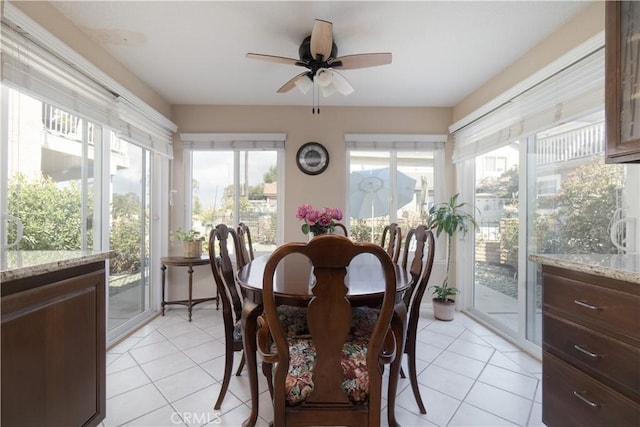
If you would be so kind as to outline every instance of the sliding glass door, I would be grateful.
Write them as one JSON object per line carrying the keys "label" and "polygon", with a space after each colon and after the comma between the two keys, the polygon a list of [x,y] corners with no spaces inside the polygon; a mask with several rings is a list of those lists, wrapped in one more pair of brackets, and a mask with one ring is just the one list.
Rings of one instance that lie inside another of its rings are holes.
{"label": "sliding glass door", "polygon": [[150,255],[149,237],[150,228],[150,155],[148,151],[136,145],[120,139],[113,135],[114,143],[111,153],[111,168],[114,172],[110,179],[110,232],[109,237],[110,249],[116,252],[116,257],[110,261],[109,288],[109,327],[110,331],[129,321],[150,308],[150,279],[149,275]]}

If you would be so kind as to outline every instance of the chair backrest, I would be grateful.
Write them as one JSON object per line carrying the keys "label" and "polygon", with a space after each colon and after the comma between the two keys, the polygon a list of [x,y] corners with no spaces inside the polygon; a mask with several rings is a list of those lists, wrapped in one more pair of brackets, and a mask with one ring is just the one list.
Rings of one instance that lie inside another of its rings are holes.
{"label": "chair backrest", "polygon": [[[410,229],[406,237],[403,253],[402,268],[406,270],[408,265],[411,276],[411,284],[404,297],[406,305],[410,310],[411,299],[416,295],[419,288],[425,287],[430,276],[433,264],[435,251],[435,240],[432,231],[423,225]],[[413,256],[409,265],[410,251],[413,250]],[[424,289],[422,289],[419,300],[421,300]],[[417,301],[418,305],[421,301]]]}
{"label": "chair backrest", "polygon": [[226,329],[228,321],[232,321],[231,326],[240,319],[242,310],[242,303],[243,301],[241,289],[236,283],[234,270],[231,258],[229,254],[229,235],[233,240],[233,245],[237,250],[237,235],[233,229],[223,224],[219,224],[210,232],[209,239],[209,252],[210,264],[219,296],[222,301],[223,311],[223,316]]}
{"label": "chair backrest", "polygon": [[246,224],[241,222],[237,227],[238,247],[236,248],[237,254],[237,258],[238,268],[241,268],[245,265],[254,260],[254,252],[252,244],[251,233],[249,228]]}
{"label": "chair backrest", "polygon": [[340,223],[336,223],[334,229],[334,234],[348,236],[348,232],[346,227],[344,224]]}
{"label": "chair backrest", "polygon": [[409,268],[412,279],[409,289],[405,292],[404,301],[407,307],[408,315],[408,319],[407,340],[411,340],[415,341],[420,312],[420,305],[428,283],[432,270],[435,252],[435,239],[432,231],[421,225],[414,229],[410,230],[405,243],[404,255],[402,266],[406,269],[410,246],[413,239],[416,242],[414,255]]}
{"label": "chair backrest", "polygon": [[394,262],[398,262],[400,255],[401,248],[402,242],[402,236],[401,227],[396,223],[392,223],[384,227],[380,244],[387,252]]}
{"label": "chair backrest", "polygon": [[[273,378],[274,425],[284,426],[293,418],[298,425],[359,425],[380,426],[382,372],[380,364],[390,346],[390,322],[393,314],[396,289],[394,264],[379,245],[368,243],[354,243],[348,238],[337,235],[321,235],[307,243],[289,243],[279,247],[273,252],[265,267],[263,282],[263,297],[264,311],[277,351],[277,365]],[[304,399],[304,403],[292,406],[287,404],[287,390],[284,382],[288,380],[290,361],[289,341],[280,325],[274,293],[274,275],[277,265],[290,254],[304,254],[313,265],[316,282],[312,289],[314,296],[307,308],[307,320],[310,337],[300,338],[310,340],[309,350],[315,349],[316,357],[311,378],[313,382],[312,390]],[[385,281],[385,291],[377,321],[371,337],[360,346],[366,349],[366,372],[368,376],[368,403],[353,403],[343,387],[346,372],[342,364],[344,344],[351,338],[349,334],[352,322],[352,309],[349,301],[346,297],[348,290],[344,280],[348,265],[354,257],[363,253],[370,253],[378,259],[383,269]]]}

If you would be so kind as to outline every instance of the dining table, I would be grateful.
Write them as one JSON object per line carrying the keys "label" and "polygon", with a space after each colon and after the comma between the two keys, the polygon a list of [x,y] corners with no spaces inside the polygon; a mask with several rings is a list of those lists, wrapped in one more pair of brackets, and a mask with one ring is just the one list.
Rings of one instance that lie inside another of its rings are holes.
{"label": "dining table", "polygon": [[[270,256],[266,255],[258,257],[237,271],[237,283],[243,289],[244,298],[241,321],[245,359],[248,372],[251,397],[251,413],[243,423],[243,427],[253,427],[258,419],[259,401],[258,394],[257,347],[256,336],[258,316],[263,312],[262,293],[264,268]],[[301,254],[292,254],[281,261],[276,270],[274,278],[274,293],[277,305],[307,306],[313,297],[312,289],[315,279],[310,261]],[[385,284],[383,270],[378,260],[370,254],[360,254],[353,259],[348,267],[345,281],[348,291],[346,296],[352,306],[365,306],[376,307],[380,305],[384,296]],[[402,358],[406,338],[407,320],[407,309],[402,297],[411,283],[411,274],[399,265],[394,263],[396,276],[396,301],[391,326],[396,339],[396,356],[390,367],[390,373],[388,389],[388,406],[387,413],[389,425],[396,426],[395,411],[395,401]]]}

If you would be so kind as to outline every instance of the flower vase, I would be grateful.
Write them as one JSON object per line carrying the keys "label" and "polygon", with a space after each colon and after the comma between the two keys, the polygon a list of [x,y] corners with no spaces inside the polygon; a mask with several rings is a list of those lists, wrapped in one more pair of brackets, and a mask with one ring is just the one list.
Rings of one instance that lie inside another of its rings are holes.
{"label": "flower vase", "polygon": [[317,232],[309,231],[308,236],[308,241],[310,241],[315,237],[317,236],[330,234],[332,233],[328,230],[327,230],[323,232]]}

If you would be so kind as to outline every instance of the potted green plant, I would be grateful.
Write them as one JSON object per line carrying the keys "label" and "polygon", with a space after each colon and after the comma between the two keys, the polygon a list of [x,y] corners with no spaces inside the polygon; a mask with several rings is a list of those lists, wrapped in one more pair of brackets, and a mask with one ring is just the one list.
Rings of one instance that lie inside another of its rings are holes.
{"label": "potted green plant", "polygon": [[449,286],[448,282],[449,278],[451,260],[452,244],[452,239],[456,232],[461,232],[464,236],[469,230],[470,226],[476,227],[477,225],[474,216],[464,209],[470,204],[462,202],[458,202],[459,193],[455,193],[448,201],[437,204],[433,206],[429,209],[427,221],[427,226],[435,232],[435,236],[438,237],[444,232],[447,236],[447,246],[445,278],[442,284],[430,287],[434,296],[433,300],[434,308],[434,316],[440,320],[452,320],[456,301],[450,298],[460,292],[457,288]]}
{"label": "potted green plant", "polygon": [[183,243],[183,256],[186,258],[196,258],[201,256],[202,252],[202,243],[205,239],[205,236],[201,235],[199,231],[192,229],[185,231],[179,228],[169,237],[173,240],[182,241]]}

